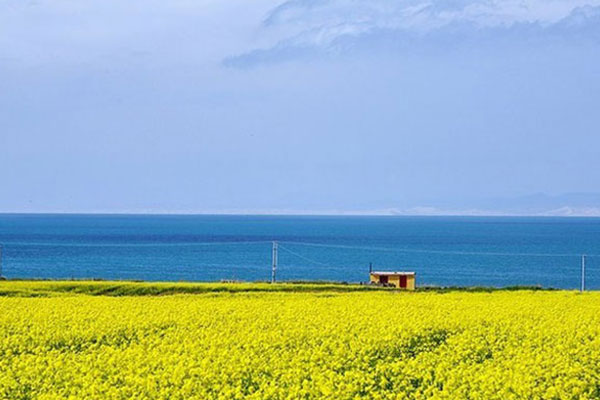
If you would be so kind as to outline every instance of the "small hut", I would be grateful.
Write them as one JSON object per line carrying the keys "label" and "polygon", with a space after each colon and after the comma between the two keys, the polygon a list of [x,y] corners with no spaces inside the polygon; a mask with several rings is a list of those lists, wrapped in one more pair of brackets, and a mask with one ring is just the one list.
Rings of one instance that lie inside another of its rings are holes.
{"label": "small hut", "polygon": [[416,276],[415,272],[384,271],[383,271],[370,271],[370,283],[385,286],[393,286],[400,289],[413,290],[415,289]]}

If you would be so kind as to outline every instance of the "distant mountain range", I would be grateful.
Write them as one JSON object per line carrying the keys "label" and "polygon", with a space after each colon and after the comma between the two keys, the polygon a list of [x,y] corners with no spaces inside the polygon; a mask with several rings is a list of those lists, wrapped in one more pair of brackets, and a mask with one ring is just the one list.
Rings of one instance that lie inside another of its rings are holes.
{"label": "distant mountain range", "polygon": [[540,193],[525,196],[509,198],[490,198],[474,201],[441,201],[423,205],[403,208],[393,208],[345,210],[330,209],[326,210],[302,210],[288,209],[266,210],[238,210],[216,211],[216,214],[257,214],[280,215],[366,215],[443,216],[543,216],[586,217],[600,217],[600,193],[568,193],[554,196]]}
{"label": "distant mountain range", "polygon": [[[301,209],[295,208],[255,209],[221,209],[203,210],[177,209],[173,210],[149,209],[121,210],[117,212],[113,210],[96,210],[92,211],[82,210],[76,212],[70,211],[65,213],[118,214],[209,214],[232,215],[339,215],[390,216],[394,215],[403,216],[544,216],[577,217],[600,217],[600,193],[570,193],[558,195],[549,195],[541,193],[537,193],[525,196],[517,197],[488,198],[477,200],[446,200],[434,201],[421,205],[402,207],[379,208],[373,209],[366,208],[346,209]],[[66,212],[61,210],[46,210],[37,212],[61,213]]]}
{"label": "distant mountain range", "polygon": [[404,209],[389,209],[387,213],[393,215],[504,215],[527,216],[567,216],[600,217],[600,193],[570,193],[553,196],[541,193],[526,196],[510,198],[492,198],[471,202],[462,206],[455,204],[447,204],[427,206],[421,206]]}

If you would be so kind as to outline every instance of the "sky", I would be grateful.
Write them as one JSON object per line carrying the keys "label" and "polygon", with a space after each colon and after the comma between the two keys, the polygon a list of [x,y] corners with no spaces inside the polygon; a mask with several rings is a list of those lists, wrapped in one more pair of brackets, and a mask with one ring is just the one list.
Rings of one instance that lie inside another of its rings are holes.
{"label": "sky", "polygon": [[[0,212],[306,213],[509,213],[600,214],[600,0],[171,0],[0,0]],[[533,207],[530,200],[543,199]]]}

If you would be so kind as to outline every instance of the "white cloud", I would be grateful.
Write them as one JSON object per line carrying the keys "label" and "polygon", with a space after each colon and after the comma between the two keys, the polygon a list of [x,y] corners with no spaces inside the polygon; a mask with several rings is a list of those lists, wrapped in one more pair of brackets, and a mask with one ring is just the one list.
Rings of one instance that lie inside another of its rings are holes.
{"label": "white cloud", "polygon": [[[414,40],[424,40],[456,33],[473,37],[487,31],[493,31],[496,36],[503,31],[518,29],[520,35],[546,33],[551,34],[588,25],[597,25],[600,20],[600,0],[455,0],[451,1],[405,0],[289,0],[274,8],[263,21],[262,35],[272,36],[274,44],[270,47],[254,50],[228,60],[231,65],[242,65],[293,57],[295,53],[304,54],[308,51],[333,52],[352,47],[365,38],[371,38],[395,36],[395,41],[405,37]],[[529,27],[527,32],[523,31],[524,27]]]}
{"label": "white cloud", "polygon": [[466,22],[482,27],[509,26],[520,23],[537,23],[543,25],[553,24],[568,16],[579,7],[600,5],[599,0],[493,0],[489,1],[475,0],[443,1],[403,0],[333,0],[317,2],[313,0],[289,0],[271,11],[265,21],[265,26],[286,24],[299,25],[303,31],[313,30],[319,28],[335,31],[340,30],[340,26],[354,27],[358,30],[371,29],[400,29],[421,32],[428,32],[450,24]]}

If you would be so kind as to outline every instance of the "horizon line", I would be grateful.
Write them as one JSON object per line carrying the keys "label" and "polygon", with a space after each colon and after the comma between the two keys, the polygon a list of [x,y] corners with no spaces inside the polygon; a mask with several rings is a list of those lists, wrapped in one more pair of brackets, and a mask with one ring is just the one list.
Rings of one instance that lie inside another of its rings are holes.
{"label": "horizon line", "polygon": [[270,212],[192,212],[178,211],[174,212],[132,211],[34,211],[0,211],[0,215],[62,215],[117,216],[238,216],[242,217],[246,216],[303,217],[433,217],[480,217],[487,218],[491,217],[504,218],[514,218],[518,217],[529,218],[576,218],[599,219],[600,215],[578,214],[557,214],[559,215],[540,213],[535,214],[531,213],[462,213],[458,212],[454,213],[386,213],[364,212]]}

